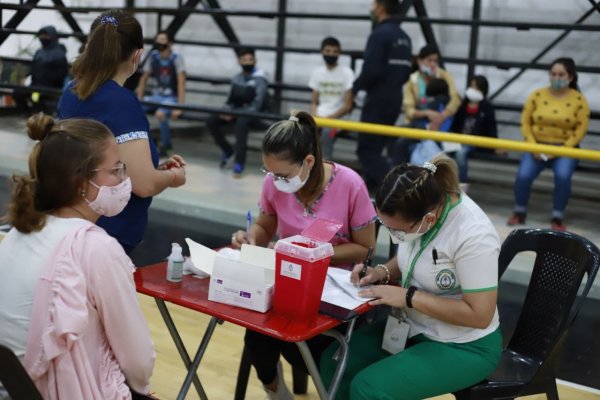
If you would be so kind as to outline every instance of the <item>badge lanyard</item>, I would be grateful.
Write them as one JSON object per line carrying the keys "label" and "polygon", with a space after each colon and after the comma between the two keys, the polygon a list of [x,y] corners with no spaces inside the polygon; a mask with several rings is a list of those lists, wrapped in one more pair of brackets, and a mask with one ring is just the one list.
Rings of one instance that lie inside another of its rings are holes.
{"label": "badge lanyard", "polygon": [[[427,246],[432,242],[439,232],[449,213],[450,209],[450,196],[447,196],[445,204],[440,217],[432,229],[424,235],[421,241],[420,249],[415,256],[410,264],[410,266],[405,278],[402,283],[403,288],[407,288],[409,284],[412,277],[415,266],[418,259]],[[414,248],[414,242],[413,242],[409,256],[407,260],[407,265]]]}

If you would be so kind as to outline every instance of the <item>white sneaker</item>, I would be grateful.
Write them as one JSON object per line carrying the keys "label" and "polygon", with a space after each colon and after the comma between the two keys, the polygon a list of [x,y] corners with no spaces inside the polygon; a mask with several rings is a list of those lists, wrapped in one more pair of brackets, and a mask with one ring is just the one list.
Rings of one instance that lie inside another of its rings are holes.
{"label": "white sneaker", "polygon": [[277,376],[278,384],[276,392],[274,392],[268,389],[263,385],[263,387],[267,395],[265,400],[293,400],[294,398],[293,394],[290,391],[286,385],[284,378],[283,368],[280,360],[277,365]]}

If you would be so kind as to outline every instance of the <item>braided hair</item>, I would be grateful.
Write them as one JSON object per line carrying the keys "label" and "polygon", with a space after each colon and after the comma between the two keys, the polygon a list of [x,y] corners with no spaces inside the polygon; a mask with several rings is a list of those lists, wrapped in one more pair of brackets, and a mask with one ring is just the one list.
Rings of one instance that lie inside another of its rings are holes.
{"label": "braided hair", "polygon": [[444,155],[439,155],[423,166],[416,166],[405,163],[394,168],[387,174],[377,191],[375,201],[378,212],[392,217],[399,214],[408,221],[417,221],[429,212],[436,206],[441,203],[446,194],[459,191],[458,169],[455,161]]}

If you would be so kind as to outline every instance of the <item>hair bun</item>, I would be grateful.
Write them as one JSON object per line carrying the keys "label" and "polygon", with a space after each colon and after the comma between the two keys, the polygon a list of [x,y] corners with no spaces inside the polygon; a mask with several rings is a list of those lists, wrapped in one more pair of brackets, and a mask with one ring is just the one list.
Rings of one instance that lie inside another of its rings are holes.
{"label": "hair bun", "polygon": [[51,131],[55,123],[53,117],[40,112],[40,113],[33,115],[27,119],[26,125],[27,127],[28,135],[31,139],[40,141],[44,139]]}

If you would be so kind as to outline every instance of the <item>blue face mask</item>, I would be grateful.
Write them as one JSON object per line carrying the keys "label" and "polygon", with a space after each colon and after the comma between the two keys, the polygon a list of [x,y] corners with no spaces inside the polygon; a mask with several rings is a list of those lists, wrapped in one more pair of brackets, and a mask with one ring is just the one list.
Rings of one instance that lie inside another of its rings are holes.
{"label": "blue face mask", "polygon": [[567,80],[563,79],[552,79],[551,77],[550,82],[550,87],[555,90],[560,90],[565,88],[568,87],[569,83]]}

